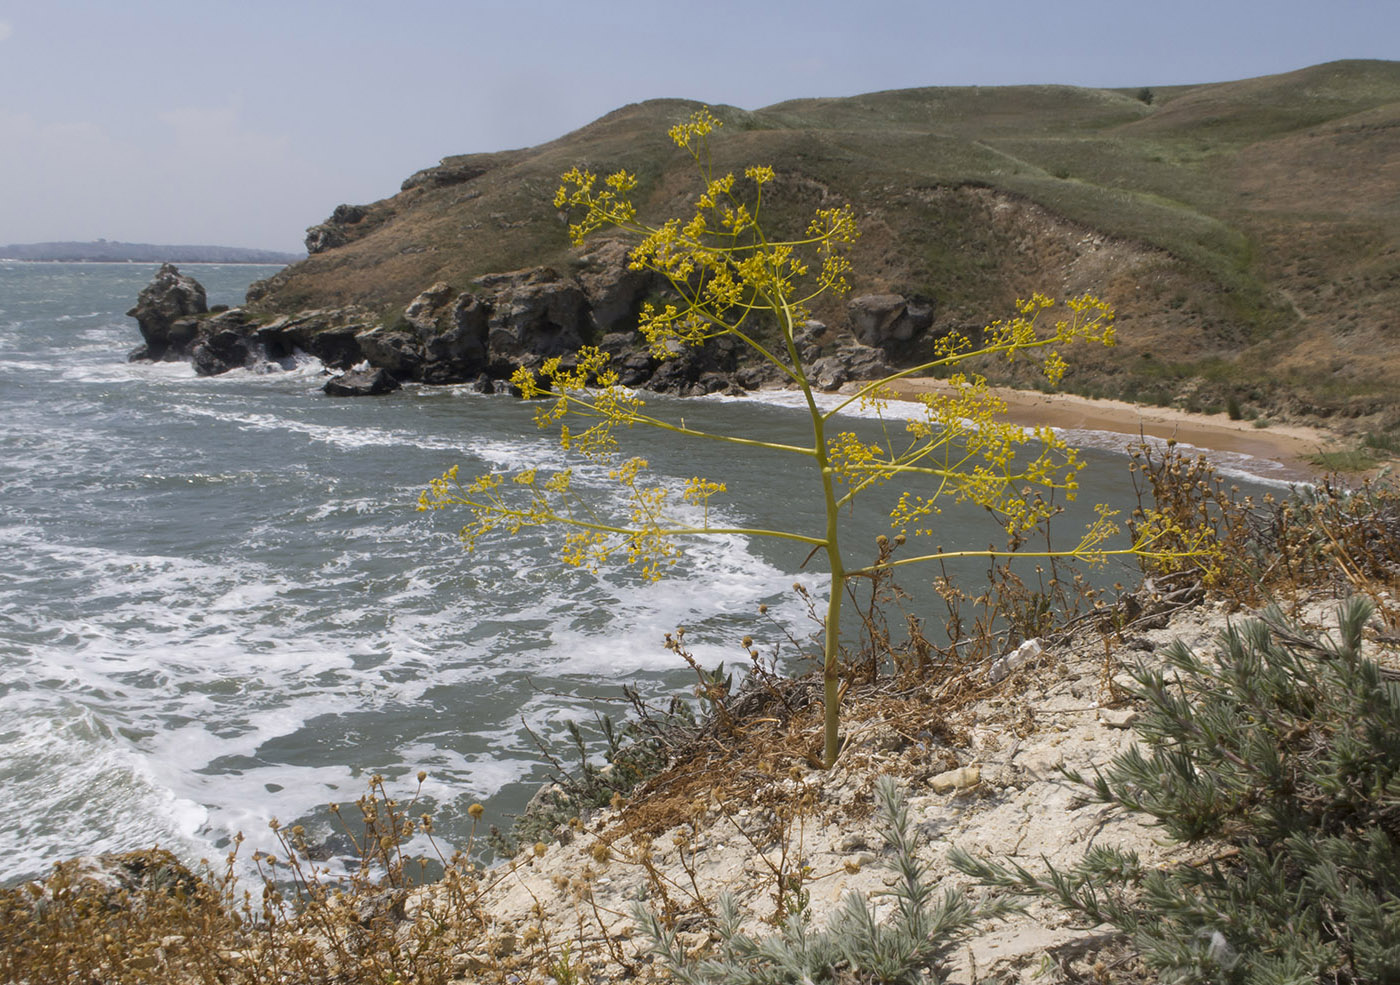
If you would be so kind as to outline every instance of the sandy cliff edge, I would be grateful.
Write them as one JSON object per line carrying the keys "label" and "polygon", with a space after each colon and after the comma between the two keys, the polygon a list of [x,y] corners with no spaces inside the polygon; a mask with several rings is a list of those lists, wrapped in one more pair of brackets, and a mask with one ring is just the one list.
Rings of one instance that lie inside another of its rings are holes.
{"label": "sandy cliff edge", "polygon": [[[676,906],[682,944],[692,950],[713,945],[699,911],[725,891],[736,896],[750,934],[772,935],[776,870],[805,866],[813,925],[826,925],[848,891],[879,899],[891,882],[890,853],[872,809],[874,779],[893,775],[904,791],[921,839],[920,856],[940,889],[958,886],[983,894],[946,862],[953,844],[984,858],[1016,861],[1036,870],[1074,865],[1093,844],[1135,849],[1149,866],[1192,860],[1202,848],[1172,843],[1143,817],[1105,808],[1064,777],[1061,765],[1090,773],[1133,743],[1136,708],[1117,699],[1110,681],[1126,682],[1123,666],[1158,661],[1167,644],[1179,640],[1197,652],[1208,652],[1228,624],[1251,616],[1210,601],[1122,641],[1106,663],[1101,641],[1080,639],[1047,651],[973,700],[919,727],[888,702],[846,708],[846,746],[831,771],[811,770],[785,763],[747,785],[750,796],[730,800],[722,782],[683,811],[687,822],[664,830],[641,831],[632,804],[595,815],[577,827],[570,842],[525,853],[496,869],[480,903],[494,918],[479,953],[463,958],[467,967],[489,968],[491,950],[499,939],[572,955],[592,981],[664,980],[631,916],[635,902],[659,908],[668,897]],[[1039,901],[1022,914],[982,925],[947,953],[949,985],[972,985],[983,980],[1035,983],[1047,960],[1091,964],[1108,937]],[[1300,607],[1306,625],[1330,627],[1336,600],[1318,596]],[[775,805],[800,803],[786,824],[772,824]]]}

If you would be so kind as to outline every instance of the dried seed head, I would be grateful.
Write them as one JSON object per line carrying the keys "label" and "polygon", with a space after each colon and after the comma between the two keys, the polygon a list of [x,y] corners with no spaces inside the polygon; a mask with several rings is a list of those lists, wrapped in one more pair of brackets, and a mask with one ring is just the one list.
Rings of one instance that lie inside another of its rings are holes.
{"label": "dried seed head", "polygon": [[467,813],[471,816],[473,820],[479,820],[484,813],[484,806],[479,803],[474,803],[468,808]]}

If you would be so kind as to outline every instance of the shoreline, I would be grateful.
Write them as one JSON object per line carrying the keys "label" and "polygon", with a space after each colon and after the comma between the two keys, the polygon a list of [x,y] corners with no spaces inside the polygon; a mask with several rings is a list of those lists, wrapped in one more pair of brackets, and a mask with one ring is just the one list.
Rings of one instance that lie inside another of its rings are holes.
{"label": "shoreline", "polygon": [[[1225,414],[1204,415],[1172,408],[1141,405],[1119,400],[1091,398],[1070,394],[992,387],[991,391],[1006,403],[1006,420],[1025,427],[1048,426],[1058,430],[1079,430],[1124,436],[1124,448],[1141,436],[1177,442],[1210,453],[1227,453],[1276,463],[1278,473],[1267,478],[1291,482],[1315,482],[1327,473],[1309,460],[1313,456],[1346,443],[1337,432],[1302,425],[1274,424],[1261,428],[1246,420],[1232,420]],[[946,390],[945,380],[909,376],[888,384],[900,400],[914,400],[921,394]]]}

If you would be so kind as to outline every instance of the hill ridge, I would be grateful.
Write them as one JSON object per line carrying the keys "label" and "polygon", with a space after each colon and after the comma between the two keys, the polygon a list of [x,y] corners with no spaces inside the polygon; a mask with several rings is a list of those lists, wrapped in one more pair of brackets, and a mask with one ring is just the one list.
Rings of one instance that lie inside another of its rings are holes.
{"label": "hill ridge", "polygon": [[[1400,147],[1400,62],[1350,59],[1252,79],[1179,86],[1101,89],[1067,86],[931,87],[785,101],[755,110],[712,107],[726,125],[713,145],[718,169],[770,162],[779,170],[771,218],[795,224],[822,199],[851,202],[865,230],[854,257],[858,292],[927,297],[937,308],[931,332],[985,324],[1029,291],[1097,290],[1119,306],[1122,346],[1098,364],[1075,368],[1065,384],[1089,395],[1120,396],[1208,409],[1234,401],[1259,416],[1343,418],[1364,429],[1400,429],[1400,339],[1392,313],[1400,309]],[[667,98],[628,104],[536,148],[446,157],[410,178],[399,192],[369,205],[345,206],[318,228],[310,257],[257,288],[253,304],[264,315],[357,303],[391,326],[411,300],[437,282],[464,291],[485,274],[539,267],[579,271],[551,198],[560,173],[579,163],[601,173],[625,166],[639,175],[638,206],[652,219],[680,213],[692,194],[686,157],[669,145],[664,131],[698,102]],[[815,315],[840,331],[847,317],[838,305]],[[1119,253],[1118,265],[1090,256],[1106,249]],[[1065,241],[1068,227],[1083,229],[1080,244]]]}

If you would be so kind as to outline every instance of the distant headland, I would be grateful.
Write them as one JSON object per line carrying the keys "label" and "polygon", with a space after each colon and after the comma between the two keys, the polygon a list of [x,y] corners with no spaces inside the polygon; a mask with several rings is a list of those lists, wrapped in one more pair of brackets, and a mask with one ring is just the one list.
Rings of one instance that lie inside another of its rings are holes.
{"label": "distant headland", "polygon": [[52,242],[0,245],[0,259],[31,261],[77,262],[203,263],[290,264],[306,259],[304,254],[234,247],[203,245],[163,245],[119,242],[100,239],[93,242]]}

